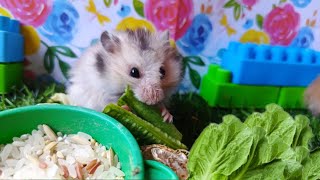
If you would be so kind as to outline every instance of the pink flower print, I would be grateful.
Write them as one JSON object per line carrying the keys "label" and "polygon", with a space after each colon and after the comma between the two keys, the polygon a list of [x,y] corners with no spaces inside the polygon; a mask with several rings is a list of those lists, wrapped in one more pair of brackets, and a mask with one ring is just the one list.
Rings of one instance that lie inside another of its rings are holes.
{"label": "pink flower print", "polygon": [[152,22],[158,30],[162,31],[168,29],[170,33],[170,37],[176,40],[183,36],[186,31],[190,25],[193,15],[193,5],[192,0],[146,0],[144,7],[145,14],[146,18]]}
{"label": "pink flower print", "polygon": [[258,0],[240,0],[240,4],[242,4],[250,8],[256,4]]}
{"label": "pink flower print", "polygon": [[291,4],[287,4],[283,7],[276,7],[268,14],[267,15],[264,21],[263,26],[264,30],[268,33],[271,39],[271,44],[285,45],[289,45],[296,35],[299,27],[300,15],[296,12],[295,12],[293,7]]}
{"label": "pink flower print", "polygon": [[44,23],[50,12],[52,8],[53,2],[52,0],[27,0],[29,1],[21,0],[1,0],[0,4],[4,7],[8,9],[13,15],[13,16],[24,24],[29,25],[33,25],[31,26],[37,27]]}

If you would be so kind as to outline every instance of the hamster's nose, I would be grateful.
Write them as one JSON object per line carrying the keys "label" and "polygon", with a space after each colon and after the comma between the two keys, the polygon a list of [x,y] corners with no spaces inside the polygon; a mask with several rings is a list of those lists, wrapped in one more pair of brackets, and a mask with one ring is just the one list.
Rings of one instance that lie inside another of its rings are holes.
{"label": "hamster's nose", "polygon": [[149,105],[153,105],[156,104],[164,99],[164,93],[160,86],[150,86],[142,88],[141,101],[142,101]]}

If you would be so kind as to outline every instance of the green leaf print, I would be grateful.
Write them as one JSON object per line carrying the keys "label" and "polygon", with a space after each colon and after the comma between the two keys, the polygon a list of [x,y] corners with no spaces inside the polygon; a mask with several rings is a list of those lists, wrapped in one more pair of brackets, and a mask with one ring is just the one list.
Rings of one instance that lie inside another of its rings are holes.
{"label": "green leaf print", "polygon": [[189,74],[191,81],[193,85],[194,86],[198,89],[199,89],[201,81],[201,77],[199,73],[195,70],[191,68],[189,68]]}
{"label": "green leaf print", "polygon": [[258,14],[256,16],[256,21],[257,25],[261,30],[263,25],[263,20],[264,20],[262,15]]}
{"label": "green leaf print", "polygon": [[134,8],[137,13],[138,14],[143,17],[144,17],[144,6],[143,2],[142,2],[139,0],[133,0],[133,4]]}
{"label": "green leaf print", "polygon": [[103,0],[104,3],[106,7],[110,7],[112,2],[112,0]]}
{"label": "green leaf print", "polygon": [[236,21],[237,20],[240,18],[242,9],[241,5],[236,5],[233,10],[233,14]]}
{"label": "green leaf print", "polygon": [[186,60],[192,64],[200,66],[204,66],[205,64],[201,58],[197,56],[187,56],[189,57],[184,57],[188,59]]}
{"label": "green leaf print", "polygon": [[77,56],[69,47],[63,46],[48,46],[47,44],[47,51],[45,52],[44,59],[44,66],[48,73],[52,73],[54,69],[55,60],[58,60],[59,67],[62,73],[67,80],[68,78],[68,72],[70,68],[70,65],[62,60],[61,57],[62,56],[72,58],[76,58]]}
{"label": "green leaf print", "polygon": [[65,56],[73,58],[77,57],[75,53],[69,48],[64,46],[55,46],[51,48],[54,50],[52,51],[56,51],[55,52]]}
{"label": "green leaf print", "polygon": [[67,80],[68,78],[68,72],[70,68],[70,65],[67,63],[61,60],[59,60],[59,65],[60,69],[62,72],[64,76],[64,78],[65,76]]}
{"label": "green leaf print", "polygon": [[54,68],[54,64],[55,54],[53,50],[52,52],[52,48],[49,47],[45,53],[44,58],[44,66],[48,73],[52,73],[52,72]]}
{"label": "green leaf print", "polygon": [[239,4],[234,0],[229,0],[224,6],[224,8],[228,8],[233,7]]}

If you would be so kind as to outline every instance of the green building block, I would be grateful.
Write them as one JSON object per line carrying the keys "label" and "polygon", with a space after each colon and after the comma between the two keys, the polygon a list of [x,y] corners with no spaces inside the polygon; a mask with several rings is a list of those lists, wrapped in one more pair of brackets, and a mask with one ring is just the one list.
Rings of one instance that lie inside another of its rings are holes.
{"label": "green building block", "polygon": [[304,87],[282,87],[279,94],[278,103],[279,105],[285,108],[296,108],[301,109],[305,108],[304,99],[303,101],[303,96],[305,89]]}
{"label": "green building block", "polygon": [[272,103],[276,103],[285,108],[297,108],[301,109],[305,108],[303,98],[303,94],[305,90],[305,87],[287,87],[265,86],[240,85],[231,83],[231,72],[220,68],[220,66],[216,65],[210,65],[208,69],[208,73],[203,77],[201,84],[200,91],[200,95],[207,101],[210,106],[215,106],[233,108],[247,108],[251,107],[258,108],[264,108],[266,104]]}
{"label": "green building block", "polygon": [[4,94],[10,92],[13,86],[17,86],[21,85],[22,80],[23,68],[23,63],[5,63],[1,64],[0,65],[0,94]]}
{"label": "green building block", "polygon": [[277,103],[278,97],[280,91],[280,87],[264,86],[259,86],[239,85],[231,83],[231,75],[230,71],[225,70],[221,69],[219,65],[210,65],[207,74],[203,77],[200,89],[200,95],[207,101],[210,106],[229,107],[246,108],[248,107],[263,108],[270,103]]}

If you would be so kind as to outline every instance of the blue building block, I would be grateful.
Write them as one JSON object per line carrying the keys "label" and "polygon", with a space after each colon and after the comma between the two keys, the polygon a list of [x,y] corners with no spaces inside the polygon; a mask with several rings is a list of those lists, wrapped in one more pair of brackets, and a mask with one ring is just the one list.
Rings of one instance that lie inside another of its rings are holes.
{"label": "blue building block", "polygon": [[3,16],[0,16],[0,63],[22,62],[24,58],[24,39],[21,33],[20,32],[20,25],[19,21]]}
{"label": "blue building block", "polygon": [[260,45],[249,43],[244,44],[232,41],[223,56],[221,64],[222,68],[226,69],[232,72],[232,82],[236,84],[258,85],[279,86],[300,86],[304,87],[310,84],[320,73],[320,53],[310,49],[306,49],[280,46]]}

